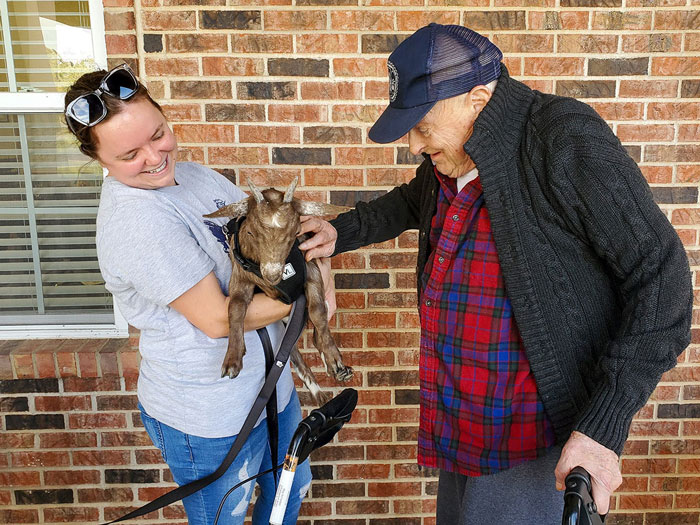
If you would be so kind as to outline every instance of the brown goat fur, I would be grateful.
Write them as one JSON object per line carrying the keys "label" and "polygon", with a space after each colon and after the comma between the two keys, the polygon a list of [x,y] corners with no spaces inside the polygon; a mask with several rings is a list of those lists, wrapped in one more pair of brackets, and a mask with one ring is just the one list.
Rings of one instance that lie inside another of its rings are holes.
{"label": "brown goat fur", "polygon": [[[299,228],[301,215],[335,215],[349,208],[322,203],[303,201],[292,197],[298,180],[294,179],[285,193],[272,188],[261,191],[248,180],[252,195],[248,198],[227,206],[205,216],[209,218],[226,217],[233,218],[246,217],[240,226],[239,239],[241,253],[247,258],[259,264],[262,279],[254,274],[243,269],[235,260],[231,248],[232,271],[229,286],[229,343],[222,367],[222,376],[236,377],[240,373],[245,347],[243,321],[256,285],[271,298],[279,298],[279,292],[273,287],[282,280],[283,269]],[[352,368],[343,365],[339,351],[328,328],[327,310],[321,272],[313,259],[306,263],[307,278],[305,284],[308,314],[314,328],[313,343],[320,352],[329,374],[341,381],[347,381],[353,374]],[[312,373],[295,346],[290,357],[297,373],[309,390],[317,404],[325,400]]]}

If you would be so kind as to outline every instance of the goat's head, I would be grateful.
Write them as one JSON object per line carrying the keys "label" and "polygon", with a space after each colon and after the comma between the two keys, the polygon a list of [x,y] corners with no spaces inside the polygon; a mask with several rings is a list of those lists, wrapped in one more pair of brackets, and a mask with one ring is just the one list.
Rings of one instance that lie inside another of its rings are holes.
{"label": "goat's head", "polygon": [[223,207],[217,211],[204,216],[209,218],[222,217],[238,218],[243,216],[247,217],[239,232],[241,247],[246,256],[258,262],[264,280],[273,286],[280,282],[287,257],[291,249],[299,229],[301,215],[333,215],[350,209],[345,207],[316,202],[302,201],[292,197],[298,181],[296,177],[284,193],[273,188],[260,191],[249,179],[248,184],[251,191],[251,196],[236,203]]}

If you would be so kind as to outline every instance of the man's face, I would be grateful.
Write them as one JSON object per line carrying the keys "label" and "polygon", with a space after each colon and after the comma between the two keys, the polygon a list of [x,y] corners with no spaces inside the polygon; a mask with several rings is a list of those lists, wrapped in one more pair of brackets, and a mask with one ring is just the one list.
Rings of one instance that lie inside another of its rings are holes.
{"label": "man's face", "polygon": [[416,126],[409,131],[408,135],[410,152],[415,155],[425,153],[429,154],[438,171],[448,177],[456,178],[465,174],[472,169],[474,165],[463,149],[463,145],[471,135],[474,122],[479,113],[470,99],[470,92],[462,95],[439,101],[435,105]]}

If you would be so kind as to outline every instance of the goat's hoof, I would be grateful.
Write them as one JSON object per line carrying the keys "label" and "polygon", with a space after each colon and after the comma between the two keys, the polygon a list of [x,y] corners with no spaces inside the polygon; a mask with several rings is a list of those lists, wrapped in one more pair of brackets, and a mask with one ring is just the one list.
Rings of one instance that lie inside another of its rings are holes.
{"label": "goat's hoof", "polygon": [[352,368],[348,366],[343,365],[339,365],[335,372],[334,376],[338,381],[342,382],[346,382],[351,379],[354,374],[354,372]]}
{"label": "goat's hoof", "polygon": [[311,392],[312,398],[315,404],[320,407],[332,399],[331,395],[325,392],[319,390],[315,392]]}
{"label": "goat's hoof", "polygon": [[241,370],[241,366],[232,365],[228,365],[224,364],[221,369],[221,377],[223,378],[228,376],[231,380],[238,376]]}

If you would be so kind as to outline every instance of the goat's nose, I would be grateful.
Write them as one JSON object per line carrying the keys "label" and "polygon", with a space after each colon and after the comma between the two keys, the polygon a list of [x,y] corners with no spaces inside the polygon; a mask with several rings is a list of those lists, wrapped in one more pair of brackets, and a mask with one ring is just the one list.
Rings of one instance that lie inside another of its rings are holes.
{"label": "goat's nose", "polygon": [[261,266],[261,273],[263,277],[266,281],[272,285],[276,285],[281,281],[282,277],[283,264],[277,263],[266,263]]}

